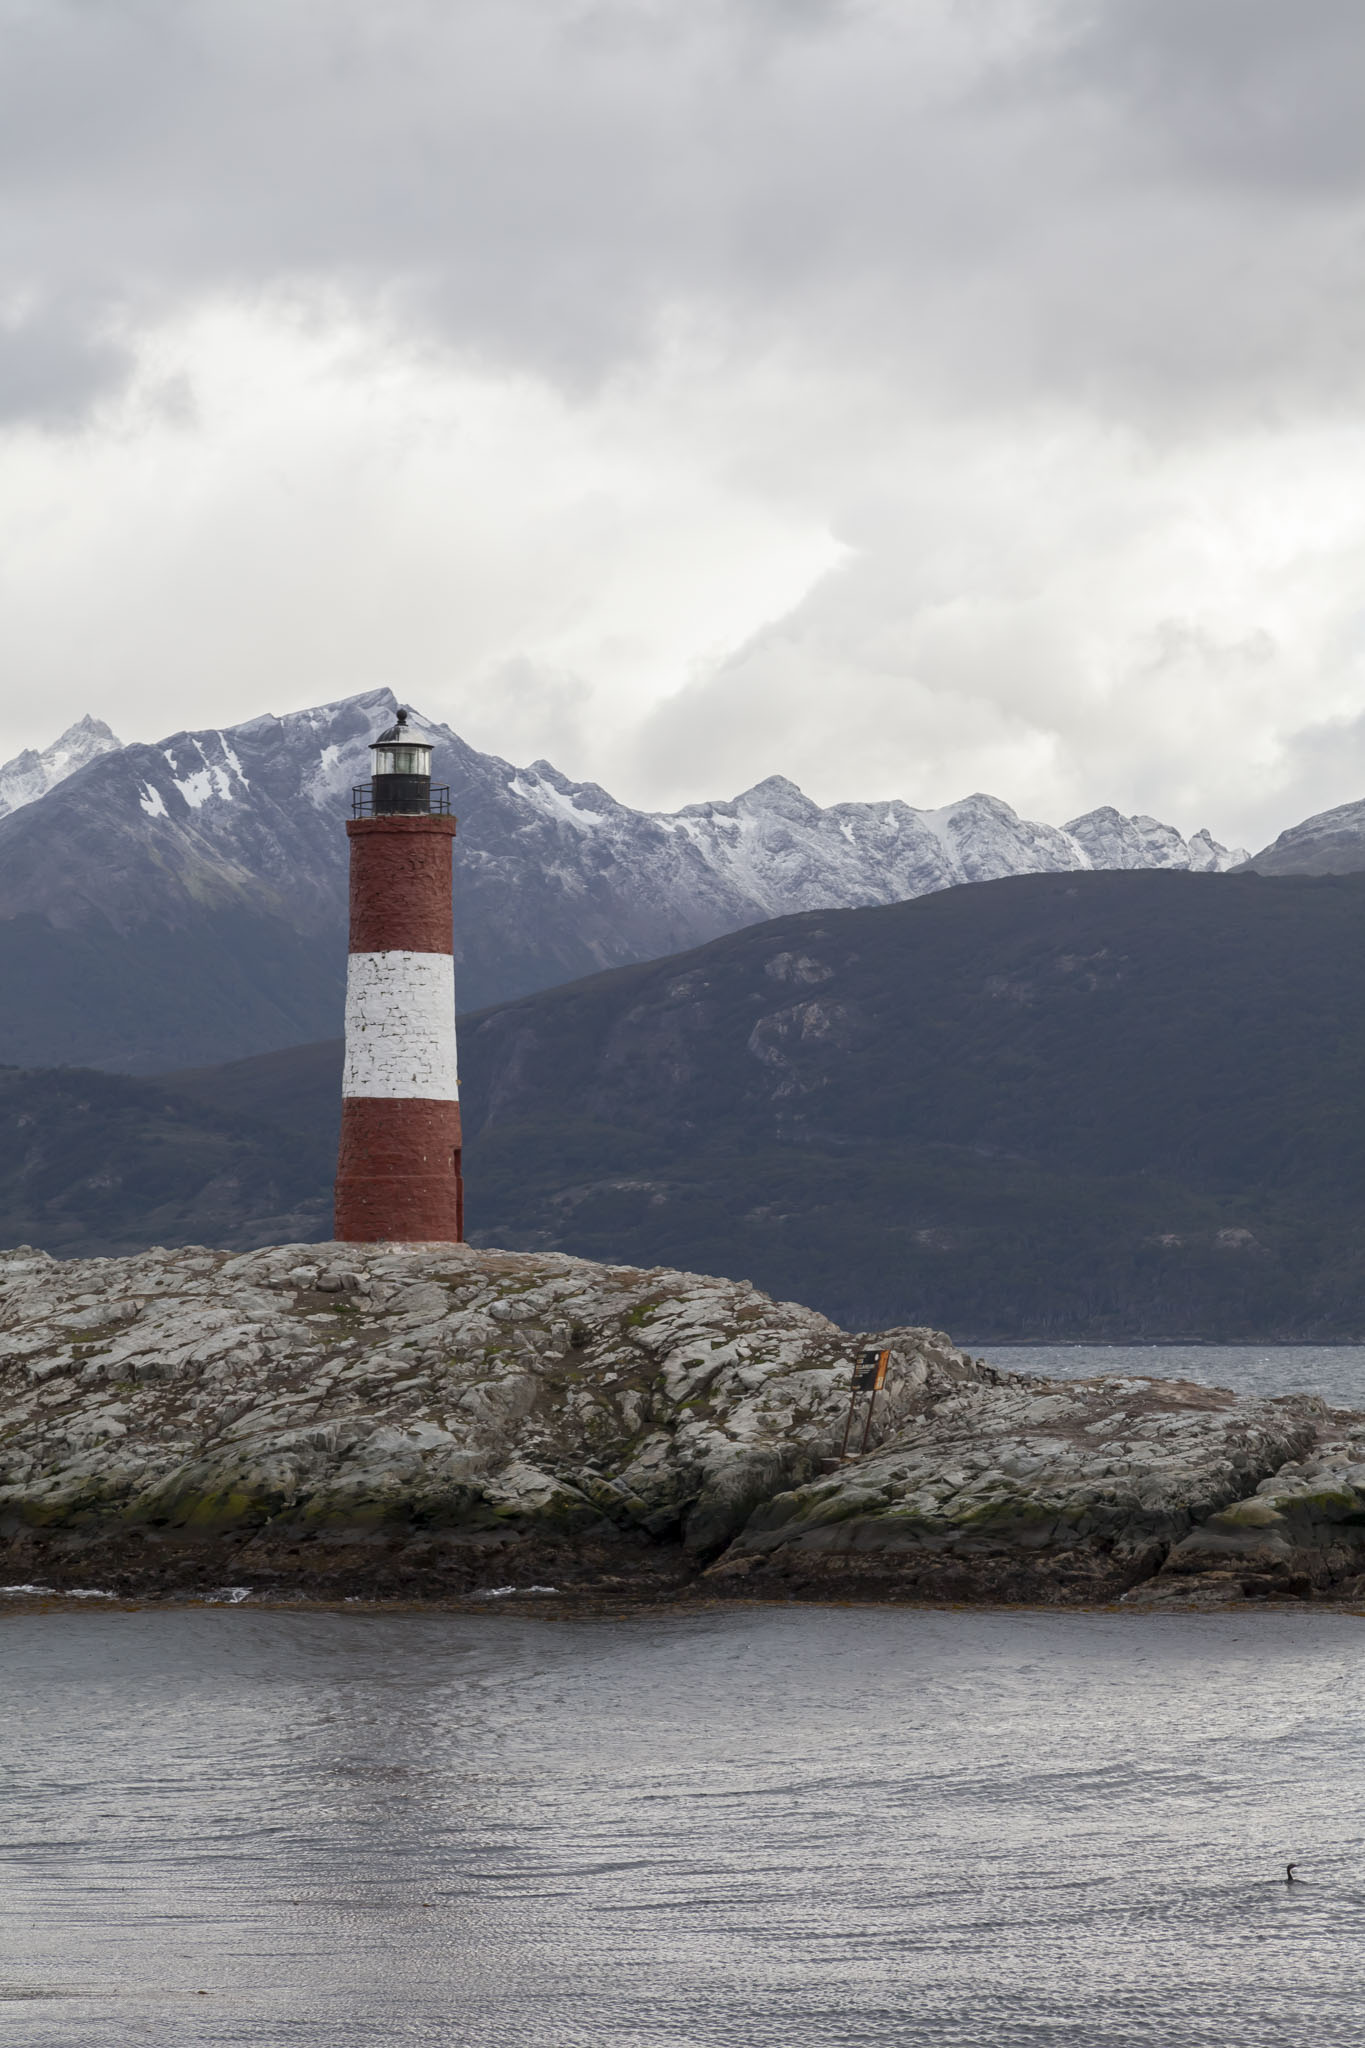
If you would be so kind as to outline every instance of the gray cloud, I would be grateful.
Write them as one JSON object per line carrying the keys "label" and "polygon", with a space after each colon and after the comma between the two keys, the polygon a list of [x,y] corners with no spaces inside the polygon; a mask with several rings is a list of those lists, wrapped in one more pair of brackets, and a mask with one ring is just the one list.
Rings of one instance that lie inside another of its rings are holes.
{"label": "gray cloud", "polygon": [[98,317],[77,305],[30,305],[8,319],[0,318],[0,422],[19,421],[59,429],[78,423],[96,401],[125,383],[132,369],[131,353],[100,331]]}
{"label": "gray cloud", "polygon": [[[981,785],[1057,819],[1108,800],[1242,837],[1270,836],[1278,806],[1341,800],[1355,742],[1338,744],[1365,681],[1358,630],[1358,422],[1365,391],[1365,80],[1358,0],[637,0],[0,0],[0,423],[86,433],[79,466],[25,478],[0,505],[27,549],[7,607],[3,659],[54,686],[73,663],[63,602],[75,574],[112,699],[87,698],[115,724],[232,716],[384,680],[509,753],[548,753],[644,802],[716,793],[780,768],[824,796],[900,793],[935,803]],[[721,528],[744,566],[729,583],[710,540]],[[183,428],[178,454],[152,442],[165,421]],[[31,548],[23,491],[43,500]]]}
{"label": "gray cloud", "polygon": [[1351,0],[1313,0],[1305,6],[1283,4],[1283,0],[1110,0],[1077,8],[1057,70],[1064,81],[1124,107],[1129,125],[1167,165],[1182,172],[1262,192],[1359,194],[1365,174],[1365,72],[1360,11]]}
{"label": "gray cloud", "polygon": [[137,321],[204,290],[340,289],[425,322],[434,337],[569,379],[593,379],[657,349],[671,322],[701,322],[721,352],[781,344],[845,363],[869,360],[956,405],[982,407],[1045,390],[1112,406],[1265,403],[1268,393],[1360,390],[1359,240],[1365,100],[1357,11],[1338,0],[1105,0],[1105,5],[794,5],[742,0],[564,5],[561,0],[268,0],[8,0],[0,91],[0,239],[11,275],[80,299],[96,332],[112,308]]}

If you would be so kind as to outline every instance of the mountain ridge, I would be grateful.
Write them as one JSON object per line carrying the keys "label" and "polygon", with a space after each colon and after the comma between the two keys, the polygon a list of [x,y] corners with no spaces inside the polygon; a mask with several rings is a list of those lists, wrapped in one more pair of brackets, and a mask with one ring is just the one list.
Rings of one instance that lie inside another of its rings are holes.
{"label": "mountain ridge", "polygon": [[42,750],[26,749],[0,767],[0,818],[38,799],[89,762],[123,746],[108,726],[87,713]]}
{"label": "mountain ridge", "polygon": [[1245,860],[1239,870],[1269,875],[1312,875],[1345,874],[1365,871],[1365,799],[1358,799],[1311,816],[1284,830],[1273,842]]}
{"label": "mountain ridge", "polygon": [[[0,1060],[23,1066],[68,1062],[142,1073],[239,1057],[326,1035],[340,1018],[346,946],[346,818],[351,787],[369,775],[368,741],[395,713],[393,692],[377,690],[298,712],[120,746],[84,720],[88,758],[72,747],[60,778],[0,819]],[[822,807],[777,775],[738,795],[664,814],[633,810],[595,783],[573,781],[543,760],[522,768],[471,747],[448,728],[414,713],[412,722],[433,741],[435,780],[449,786],[461,829],[456,852],[456,973],[463,1007],[478,1008],[609,967],[669,955],[735,929],[805,909],[883,903],[1016,872],[1081,872],[1095,865],[1221,868],[1238,858],[1199,833],[1188,841],[1157,821],[1101,809],[1062,829],[1019,818],[1003,801],[980,793],[930,812],[893,800]]]}

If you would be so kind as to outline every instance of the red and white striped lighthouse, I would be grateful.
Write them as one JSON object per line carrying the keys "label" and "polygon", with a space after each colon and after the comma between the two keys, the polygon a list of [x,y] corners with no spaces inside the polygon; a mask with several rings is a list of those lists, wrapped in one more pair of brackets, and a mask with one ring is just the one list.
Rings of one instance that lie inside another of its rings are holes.
{"label": "red and white striped lighthouse", "polygon": [[463,1203],[453,975],[452,847],[457,822],[449,812],[449,792],[430,787],[431,747],[408,732],[402,709],[395,724],[372,742],[373,780],[355,791],[350,821],[350,921],[341,1138],[335,1192],[335,1239],[346,1241],[463,1241]]}

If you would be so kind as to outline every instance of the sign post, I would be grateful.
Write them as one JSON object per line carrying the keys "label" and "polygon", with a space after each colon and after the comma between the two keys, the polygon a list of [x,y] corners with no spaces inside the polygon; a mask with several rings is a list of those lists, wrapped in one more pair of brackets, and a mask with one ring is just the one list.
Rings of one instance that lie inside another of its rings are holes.
{"label": "sign post", "polygon": [[871,1424],[877,1396],[884,1384],[891,1356],[890,1348],[868,1348],[863,1351],[853,1376],[848,1414],[839,1456],[839,1463],[845,1462],[856,1402],[861,1393],[870,1395],[864,1429],[858,1455],[866,1451],[870,1436]]}

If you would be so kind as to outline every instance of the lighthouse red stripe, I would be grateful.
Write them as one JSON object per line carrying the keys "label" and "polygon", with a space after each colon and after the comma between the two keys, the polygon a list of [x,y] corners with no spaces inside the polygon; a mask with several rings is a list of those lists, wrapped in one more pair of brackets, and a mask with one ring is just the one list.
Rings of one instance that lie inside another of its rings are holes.
{"label": "lighthouse red stripe", "polygon": [[460,1110],[457,1102],[379,1097],[348,1097],[343,1100],[342,1128],[335,1193],[334,1237],[339,1241],[460,1242],[463,1238],[463,1201]]}
{"label": "lighthouse red stripe", "polygon": [[450,816],[423,815],[419,816],[385,816],[347,821],[351,848],[349,949],[353,954],[393,951],[453,954],[451,845],[457,825]]}

